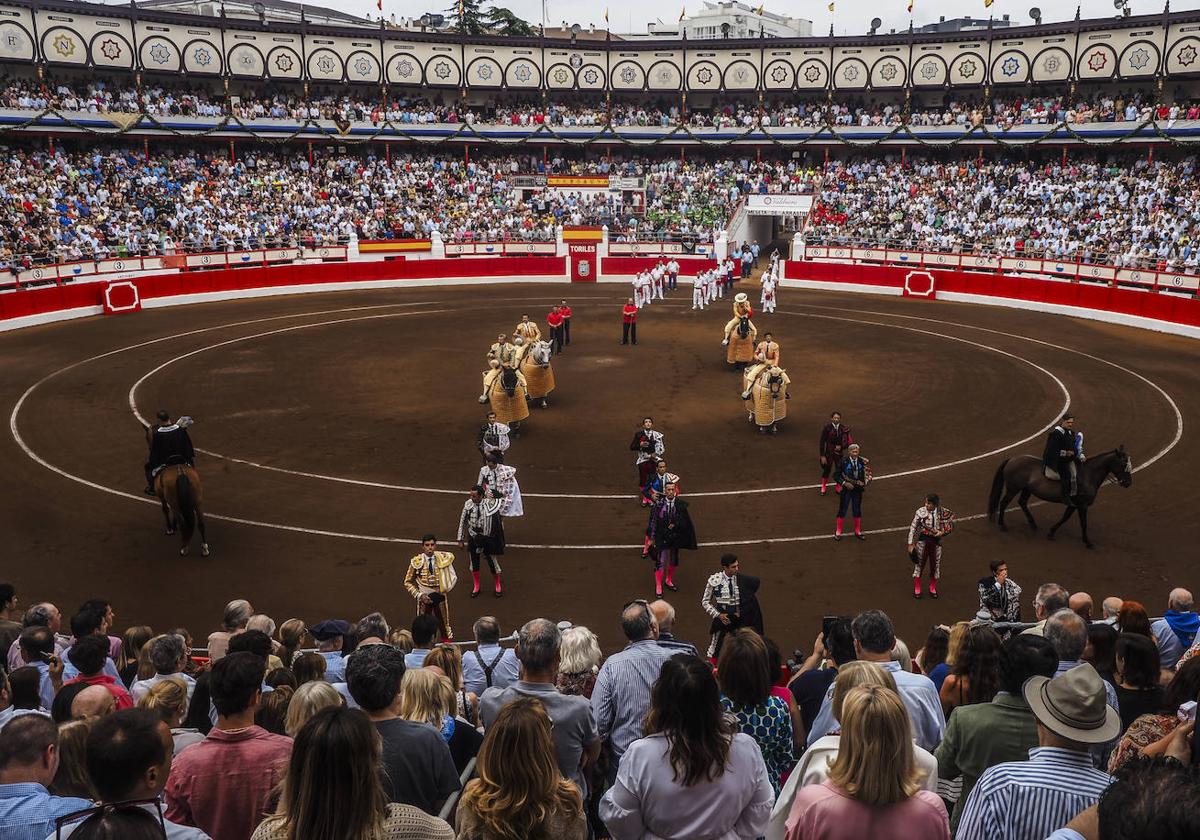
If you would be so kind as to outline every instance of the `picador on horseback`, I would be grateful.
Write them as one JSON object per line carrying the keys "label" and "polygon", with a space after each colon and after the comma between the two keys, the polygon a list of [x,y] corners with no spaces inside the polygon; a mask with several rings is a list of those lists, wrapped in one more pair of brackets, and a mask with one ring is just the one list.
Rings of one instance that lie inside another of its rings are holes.
{"label": "picador on horseback", "polygon": [[1094,547],[1088,535],[1088,513],[1102,487],[1109,482],[1128,488],[1132,483],[1132,459],[1123,446],[1086,458],[1083,454],[1083,435],[1075,431],[1074,417],[1067,413],[1050,432],[1041,458],[1031,455],[1018,455],[1001,462],[994,476],[988,502],[987,517],[1005,531],[1005,512],[1010,502],[1015,498],[1031,529],[1036,531],[1038,526],[1029,507],[1029,499],[1034,496],[1047,502],[1064,504],[1066,509],[1061,518],[1047,531],[1047,537],[1053,540],[1058,529],[1078,511],[1082,540],[1088,548]]}
{"label": "picador on horseback", "polygon": [[1078,465],[1086,460],[1083,451],[1083,435],[1074,431],[1075,417],[1067,413],[1049,433],[1043,457],[1043,465],[1047,478],[1059,481],[1062,488],[1063,501],[1075,505],[1078,491]]}
{"label": "picador on horseback", "polygon": [[195,453],[187,428],[192,422],[191,417],[181,417],[172,424],[169,412],[161,409],[157,415],[157,425],[145,428],[149,451],[149,457],[144,466],[146,482],[145,493],[151,496],[157,496],[154,486],[154,478],[166,465],[183,464],[194,467]]}

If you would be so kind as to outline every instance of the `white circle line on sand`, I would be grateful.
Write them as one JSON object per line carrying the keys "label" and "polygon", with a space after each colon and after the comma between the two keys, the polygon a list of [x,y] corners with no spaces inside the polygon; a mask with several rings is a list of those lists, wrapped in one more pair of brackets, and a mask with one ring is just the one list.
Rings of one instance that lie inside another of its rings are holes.
{"label": "white circle line on sand", "polygon": [[[967,329],[1021,339],[1057,350],[1071,353],[1106,365],[1138,379],[1156,391],[1168,404],[1172,409],[1176,420],[1176,433],[1171,443],[1146,461],[1135,467],[1133,472],[1137,472],[1150,466],[1170,452],[1180,441],[1184,432],[1183,415],[1177,404],[1167,391],[1145,376],[1108,359],[1073,348],[1026,336],[1018,336],[991,328],[922,317],[866,310],[866,314],[880,315],[932,323],[949,324]],[[863,311],[845,307],[833,307],[812,305],[812,308],[852,312]]]}
{"label": "white circle line on sand", "polygon": [[[875,476],[873,482],[938,471],[994,456],[1033,440],[1050,429],[1070,405],[1071,395],[1062,380],[1044,367],[1008,351],[960,337],[902,325],[810,313],[787,312],[783,314],[885,327],[917,333],[962,343],[993,352],[1022,362],[1050,378],[1059,388],[1064,398],[1063,406],[1040,428],[1025,438],[982,453],[939,464]],[[464,488],[432,488],[337,476],[273,466],[200,448],[196,451],[212,457],[270,472],[342,484],[395,491],[462,496]],[[128,393],[128,403],[135,417],[144,425],[150,424],[137,408],[137,391],[145,381],[172,364],[212,349],[292,331],[394,316],[387,314],[315,322],[243,336],[202,347],[170,359],[147,372],[132,385]],[[717,497],[800,491],[816,489],[821,485],[813,484],[731,490],[688,492],[688,498]],[[553,499],[618,500],[631,498],[632,494],[599,494],[522,492],[523,497]]]}
{"label": "white circle line on sand", "polygon": [[[51,373],[29,386],[15,404],[9,420],[10,434],[28,458],[48,470],[76,483],[115,496],[158,507],[156,500],[108,487],[70,473],[45,460],[32,449],[19,433],[18,420],[20,410],[29,397],[39,386],[62,373],[91,361],[113,355],[123,350],[114,350],[81,360]],[[1177,445],[1182,436],[1183,424],[1182,415],[1176,403],[1166,391],[1144,376],[1107,360],[1079,351],[1036,339],[981,327],[959,324],[963,327],[1031,341],[1103,362],[1132,375],[1150,385],[1164,397],[1174,410],[1177,421],[1177,433],[1170,443],[1134,471],[1139,471],[1158,461]],[[266,522],[225,515],[209,513],[207,517],[221,521],[287,532],[375,542],[403,544],[419,544],[419,539],[348,533]],[[831,538],[828,534],[705,542],[698,544],[704,547],[718,547],[803,542]],[[585,545],[524,544],[510,543],[510,547],[517,549],[586,550],[624,550],[641,549],[641,544],[611,545],[599,544]],[[285,318],[366,309],[370,307],[357,307],[341,310],[331,310],[327,313],[299,313],[295,315],[260,319],[242,323],[258,323]],[[197,332],[205,332],[223,327],[214,327],[142,343],[125,349],[131,349]],[[908,525],[869,530],[865,534],[871,535],[904,531]],[[889,313],[867,313],[941,323],[946,322]],[[985,518],[985,513],[957,517],[959,521]],[[858,312],[849,308],[823,307],[845,311]]]}

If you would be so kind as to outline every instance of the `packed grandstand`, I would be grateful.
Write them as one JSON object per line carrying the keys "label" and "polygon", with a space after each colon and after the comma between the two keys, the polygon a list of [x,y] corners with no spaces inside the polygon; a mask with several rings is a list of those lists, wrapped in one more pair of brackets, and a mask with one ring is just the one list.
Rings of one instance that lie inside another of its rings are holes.
{"label": "packed grandstand", "polygon": [[[979,567],[978,612],[903,641],[881,603],[827,620],[815,640],[769,639],[750,621],[726,633],[719,622],[758,608],[753,592],[736,593],[726,559],[702,596],[713,639],[675,637],[676,603],[632,599],[601,629],[535,617],[565,612],[552,602],[508,627],[476,608],[453,640],[430,614],[364,601],[358,615],[265,616],[238,595],[204,627],[121,625],[120,586],[71,610],[54,591],[35,591],[0,571],[0,824],[3,840],[126,838],[261,840],[716,838],[723,840],[950,840],[1180,840],[1200,836],[1200,776],[1193,730],[1200,685],[1200,616],[1183,580],[1150,609],[1115,592],[1100,600],[1013,564],[1025,594],[1000,560]],[[677,91],[476,90],[322,79],[230,78],[96,65],[94,73],[42,58],[6,63],[0,94],[0,289],[73,283],[69,273],[38,273],[47,266],[206,254],[406,243],[554,245],[565,256],[564,230],[582,229],[664,261],[751,253],[743,217],[755,197],[805,197],[760,246],[799,259],[806,249],[939,254],[1028,259],[1193,276],[1200,272],[1200,91],[1191,73],[1115,74],[1083,84],[1077,74],[1004,89],[947,82],[935,89],[722,90],[697,97]],[[479,134],[427,143],[392,136],[353,140],[353,127],[553,127],[595,130],[589,141],[492,142]],[[683,134],[619,143],[611,129],[878,129],[888,142],[821,135],[792,143],[767,134],[717,144]],[[910,128],[962,128],[970,142],[929,143]],[[1005,139],[1024,126],[1055,130],[1053,141]],[[315,143],[299,125],[334,123]],[[279,139],[260,133],[275,122],[296,133]],[[168,123],[174,117],[209,119],[205,127]],[[1139,284],[1113,272],[1103,284]]]}

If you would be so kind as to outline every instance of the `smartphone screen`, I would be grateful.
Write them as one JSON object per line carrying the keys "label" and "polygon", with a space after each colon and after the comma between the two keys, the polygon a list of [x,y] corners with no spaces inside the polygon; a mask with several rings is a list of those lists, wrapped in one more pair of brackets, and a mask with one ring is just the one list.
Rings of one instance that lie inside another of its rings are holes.
{"label": "smartphone screen", "polygon": [[828,642],[829,637],[832,627],[839,618],[836,616],[827,616],[829,615],[823,617],[822,628],[822,632],[825,639]]}

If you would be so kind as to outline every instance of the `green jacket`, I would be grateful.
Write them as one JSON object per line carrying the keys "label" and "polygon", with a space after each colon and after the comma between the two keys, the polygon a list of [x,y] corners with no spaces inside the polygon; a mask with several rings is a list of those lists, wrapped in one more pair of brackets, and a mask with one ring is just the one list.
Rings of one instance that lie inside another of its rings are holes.
{"label": "green jacket", "polygon": [[1027,760],[1030,749],[1038,746],[1036,721],[1029,707],[1022,697],[1001,692],[991,702],[956,707],[949,718],[943,739],[934,754],[938,762],[939,779],[952,780],[961,775],[963,779],[962,794],[954,806],[951,818],[951,832],[956,831],[964,807],[971,790],[985,770],[1000,763]]}

